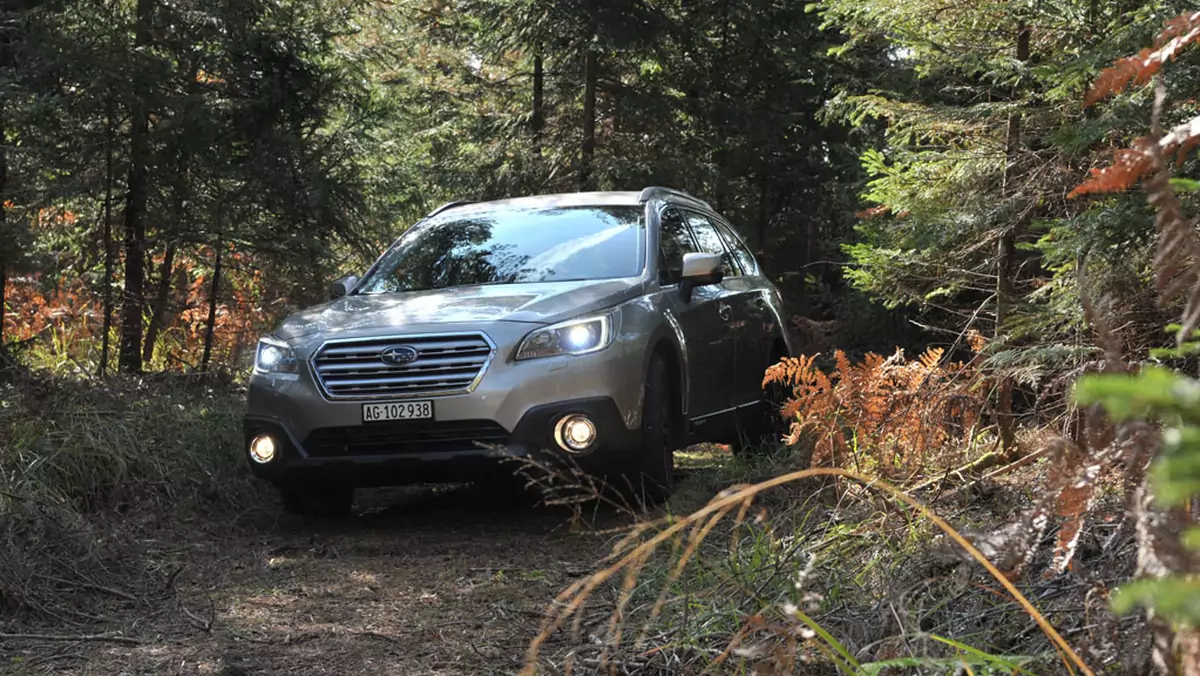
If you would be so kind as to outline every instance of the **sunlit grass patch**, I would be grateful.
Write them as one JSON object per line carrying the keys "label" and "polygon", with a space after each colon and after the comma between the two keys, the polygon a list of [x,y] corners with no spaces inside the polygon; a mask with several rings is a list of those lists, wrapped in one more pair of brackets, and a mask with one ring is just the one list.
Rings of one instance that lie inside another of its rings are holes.
{"label": "sunlit grass patch", "polygon": [[[756,485],[734,484],[686,516],[667,516],[637,526],[614,546],[611,556],[593,575],[568,587],[556,598],[542,631],[531,647],[526,674],[537,664],[566,669],[570,664],[628,669],[793,673],[796,669],[862,674],[880,673],[887,667],[919,666],[946,674],[967,665],[978,673],[1024,673],[1030,664],[1053,665],[1061,655],[1083,673],[1088,670],[1038,609],[947,523],[902,493],[863,477],[834,491],[820,481],[849,474],[839,469],[818,469],[788,473]],[[725,462],[708,467],[707,483],[716,483],[772,460],[723,457]],[[545,641],[560,631],[577,637],[582,630],[594,639],[565,656],[553,657],[540,652]],[[947,556],[934,534],[944,534],[991,574],[982,576],[961,567],[961,557]],[[1020,654],[1003,644],[1003,633],[1026,635]],[[687,451],[700,463],[714,459],[705,449]],[[1027,627],[1046,633],[1050,641],[1033,641]]]}

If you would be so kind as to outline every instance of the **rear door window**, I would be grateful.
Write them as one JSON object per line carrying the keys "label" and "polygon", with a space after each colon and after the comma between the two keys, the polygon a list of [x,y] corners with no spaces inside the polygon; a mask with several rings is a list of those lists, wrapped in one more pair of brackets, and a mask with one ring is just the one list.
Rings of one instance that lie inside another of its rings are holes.
{"label": "rear door window", "polygon": [[727,276],[736,276],[742,274],[741,267],[727,249],[720,235],[707,217],[701,214],[693,212],[688,212],[687,219],[693,233],[702,251],[708,253],[721,255],[724,268]]}
{"label": "rear door window", "polygon": [[713,222],[725,240],[727,246],[740,263],[743,270],[744,274],[757,274],[757,265],[752,255],[741,240],[729,225],[719,220],[713,220]]}

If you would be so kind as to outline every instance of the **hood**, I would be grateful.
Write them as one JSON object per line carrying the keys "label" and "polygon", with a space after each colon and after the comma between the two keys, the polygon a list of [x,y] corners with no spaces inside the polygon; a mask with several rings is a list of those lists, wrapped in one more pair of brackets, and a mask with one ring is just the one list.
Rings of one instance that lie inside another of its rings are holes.
{"label": "hood", "polygon": [[345,332],[359,332],[376,328],[389,330],[419,325],[444,324],[467,324],[505,321],[547,324],[619,304],[641,293],[641,279],[631,279],[472,286],[414,292],[348,296],[303,310],[286,318],[275,334],[287,341],[317,333],[334,335]]}

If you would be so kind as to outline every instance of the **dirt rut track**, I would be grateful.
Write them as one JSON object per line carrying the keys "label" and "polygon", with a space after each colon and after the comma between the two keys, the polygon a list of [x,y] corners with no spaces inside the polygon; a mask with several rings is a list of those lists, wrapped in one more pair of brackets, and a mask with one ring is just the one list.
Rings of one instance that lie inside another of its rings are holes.
{"label": "dirt rut track", "polygon": [[199,522],[147,541],[169,586],[132,598],[96,591],[95,624],[24,627],[5,631],[93,638],[55,641],[16,639],[0,640],[0,671],[23,674],[394,674],[501,674],[518,672],[548,603],[567,584],[590,571],[609,549],[612,538],[591,531],[629,523],[629,517],[609,508],[590,514],[588,526],[573,524],[570,510],[539,506],[528,497],[466,486],[434,489],[425,487],[365,492],[353,518],[336,522],[308,522],[267,512],[237,526]]}

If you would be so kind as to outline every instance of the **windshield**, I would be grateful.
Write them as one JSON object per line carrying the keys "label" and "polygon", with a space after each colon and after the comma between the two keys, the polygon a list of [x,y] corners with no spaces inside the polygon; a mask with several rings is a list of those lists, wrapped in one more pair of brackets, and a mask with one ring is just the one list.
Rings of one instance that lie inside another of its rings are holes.
{"label": "windshield", "polygon": [[407,234],[384,255],[357,292],[368,294],[438,289],[465,285],[504,284],[605,279],[637,276],[643,268],[643,208],[639,206],[593,206],[531,209],[507,209],[456,216],[445,214]]}

